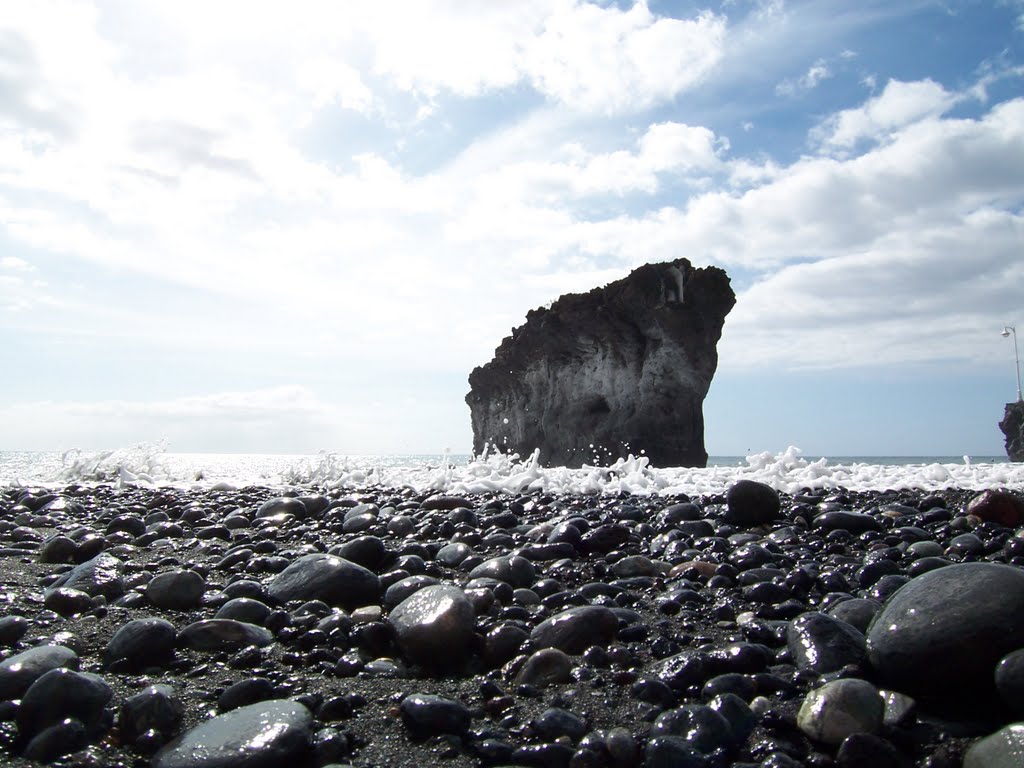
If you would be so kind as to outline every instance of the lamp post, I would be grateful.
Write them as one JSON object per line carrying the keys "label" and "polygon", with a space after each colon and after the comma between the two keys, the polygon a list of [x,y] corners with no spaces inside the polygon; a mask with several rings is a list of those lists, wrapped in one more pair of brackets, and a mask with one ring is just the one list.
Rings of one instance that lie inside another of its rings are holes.
{"label": "lamp post", "polygon": [[1000,335],[1006,338],[1013,334],[1015,357],[1015,368],[1017,384],[1017,396],[1018,402],[1024,401],[1024,397],[1022,397],[1021,384],[1020,364],[1016,333],[1014,326],[1005,325]]}

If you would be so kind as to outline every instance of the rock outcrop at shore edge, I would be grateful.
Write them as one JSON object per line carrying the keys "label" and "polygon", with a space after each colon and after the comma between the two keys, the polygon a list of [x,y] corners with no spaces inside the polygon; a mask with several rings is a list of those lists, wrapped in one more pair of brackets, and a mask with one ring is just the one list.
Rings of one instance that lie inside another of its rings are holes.
{"label": "rock outcrop at shore edge", "polygon": [[1004,417],[999,426],[1005,437],[1006,452],[1011,461],[1020,462],[1024,461],[1024,401],[1019,401],[1012,403],[1006,403]]}
{"label": "rock outcrop at shore edge", "polygon": [[717,366],[717,346],[726,316],[736,302],[727,274],[719,268],[693,268],[687,259],[642,266],[623,279],[584,294],[565,294],[549,307],[529,311],[526,322],[501,342],[492,361],[473,370],[469,378],[471,389],[466,398],[471,410],[475,452],[482,452],[486,444],[526,456],[538,448],[543,464],[578,467],[587,462],[604,462],[642,452],[657,466],[706,466],[702,405]]}

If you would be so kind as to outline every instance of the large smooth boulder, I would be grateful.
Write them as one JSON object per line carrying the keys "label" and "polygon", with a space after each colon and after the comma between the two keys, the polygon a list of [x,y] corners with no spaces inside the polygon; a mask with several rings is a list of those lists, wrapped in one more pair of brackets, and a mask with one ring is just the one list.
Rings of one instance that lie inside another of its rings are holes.
{"label": "large smooth boulder", "polygon": [[1003,564],[976,562],[951,565],[914,578],[895,593],[876,616],[867,632],[868,660],[888,686],[912,695],[962,699],[966,697],[990,699],[996,695],[994,685],[995,667],[1003,656],[1024,646],[1024,570]]}

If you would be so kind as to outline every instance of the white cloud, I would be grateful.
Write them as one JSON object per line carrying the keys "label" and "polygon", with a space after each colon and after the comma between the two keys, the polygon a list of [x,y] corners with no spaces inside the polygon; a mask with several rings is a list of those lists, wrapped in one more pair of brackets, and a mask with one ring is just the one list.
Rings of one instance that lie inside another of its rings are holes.
{"label": "white cloud", "polygon": [[812,90],[825,80],[831,78],[834,74],[824,59],[818,59],[808,70],[805,74],[795,80],[787,79],[777,85],[775,90],[777,94],[790,97]]}
{"label": "white cloud", "polygon": [[314,111],[335,103],[346,109],[365,114],[372,108],[374,99],[372,92],[365,84],[358,70],[343,61],[334,60],[323,55],[303,61],[298,67],[296,72],[297,84],[312,95],[312,107]]}
{"label": "white cloud", "polygon": [[511,191],[516,200],[542,201],[549,205],[566,202],[576,197],[637,192],[649,195],[658,192],[664,179],[696,181],[723,169],[722,155],[729,148],[729,141],[706,128],[673,122],[663,122],[650,125],[631,150],[621,149],[605,152],[592,152],[578,142],[569,142],[548,158],[504,163],[492,171],[481,171],[475,183],[477,193],[488,197],[496,193],[503,197]]}
{"label": "white cloud", "polygon": [[613,6],[604,8],[587,3],[564,4],[544,22],[544,32],[525,44],[525,68],[535,86],[543,93],[576,109],[610,113],[634,110],[670,100],[680,93],[698,84],[715,66],[722,57],[726,26],[724,18],[705,11],[693,20],[654,17],[644,2],[638,2],[625,12]]}
{"label": "white cloud", "polygon": [[842,111],[828,118],[816,131],[816,138],[825,149],[849,150],[862,141],[876,141],[903,127],[929,117],[937,117],[949,110],[961,98],[956,94],[950,93],[941,84],[928,80],[909,82],[890,80],[882,92],[860,107]]}
{"label": "white cloud", "polygon": [[386,408],[365,407],[362,400],[324,399],[306,386],[291,384],[262,389],[229,391],[164,399],[35,400],[0,406],[0,430],[5,436],[5,445],[14,450],[99,450],[159,440],[179,452],[234,452],[243,444],[247,451],[269,453],[309,453],[322,449],[383,454],[398,449],[408,453],[440,453],[457,430],[449,430],[429,438],[407,431],[411,421],[423,417],[422,408],[433,407],[451,419],[449,404],[437,404],[433,395],[421,389],[418,397],[407,392],[387,401]]}
{"label": "white cloud", "polygon": [[[970,216],[962,223],[937,225],[917,234],[903,233],[881,240],[872,250],[785,267],[742,293],[729,320],[720,355],[731,367],[758,366],[781,363],[791,368],[834,368],[895,365],[906,368],[922,363],[955,360],[984,365],[998,355],[996,332],[1000,317],[1012,315],[1018,307],[1017,293],[1024,282],[1024,269],[1017,252],[1023,222],[1011,215],[987,212]],[[985,254],[969,258],[973,243],[986,242]]]}
{"label": "white cloud", "polygon": [[31,264],[22,258],[11,256],[0,257],[0,269],[20,272],[31,271],[33,268]]}
{"label": "white cloud", "polygon": [[[0,410],[0,427],[10,444],[28,450],[53,447],[94,449],[132,444],[159,438],[182,450],[223,450],[241,436],[257,450],[284,453],[302,450],[302,446],[340,444],[345,433],[340,423],[343,414],[321,402],[306,388],[292,385],[263,390],[221,393],[164,400],[37,401],[4,406]],[[97,444],[97,435],[106,435],[110,445]]]}
{"label": "white cloud", "polygon": [[604,113],[631,111],[667,101],[700,82],[720,59],[724,42],[725,18],[706,12],[685,20],[654,15],[643,0],[626,9],[579,1],[460,4],[441,0],[403,6],[401,23],[394,23],[392,9],[385,5],[362,4],[356,14],[355,24],[370,33],[364,42],[371,51],[374,72],[403,89],[433,98],[445,90],[466,98],[527,83],[545,97],[574,109]]}

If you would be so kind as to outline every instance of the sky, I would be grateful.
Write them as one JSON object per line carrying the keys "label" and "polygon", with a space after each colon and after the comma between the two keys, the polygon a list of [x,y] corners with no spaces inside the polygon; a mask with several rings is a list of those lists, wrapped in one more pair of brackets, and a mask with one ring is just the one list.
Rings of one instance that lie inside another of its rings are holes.
{"label": "sky", "polygon": [[534,307],[623,277],[640,264],[681,258],[726,269],[738,298],[718,345],[719,367],[705,403],[705,444],[712,456],[799,448],[809,455],[1002,455],[998,420],[1016,393],[1013,338],[1000,335],[1005,324],[1024,326],[1024,0],[757,0],[610,2],[575,0],[344,2],[0,0],[0,450],[105,449],[161,440],[176,452],[468,453],[472,445],[466,377]]}

